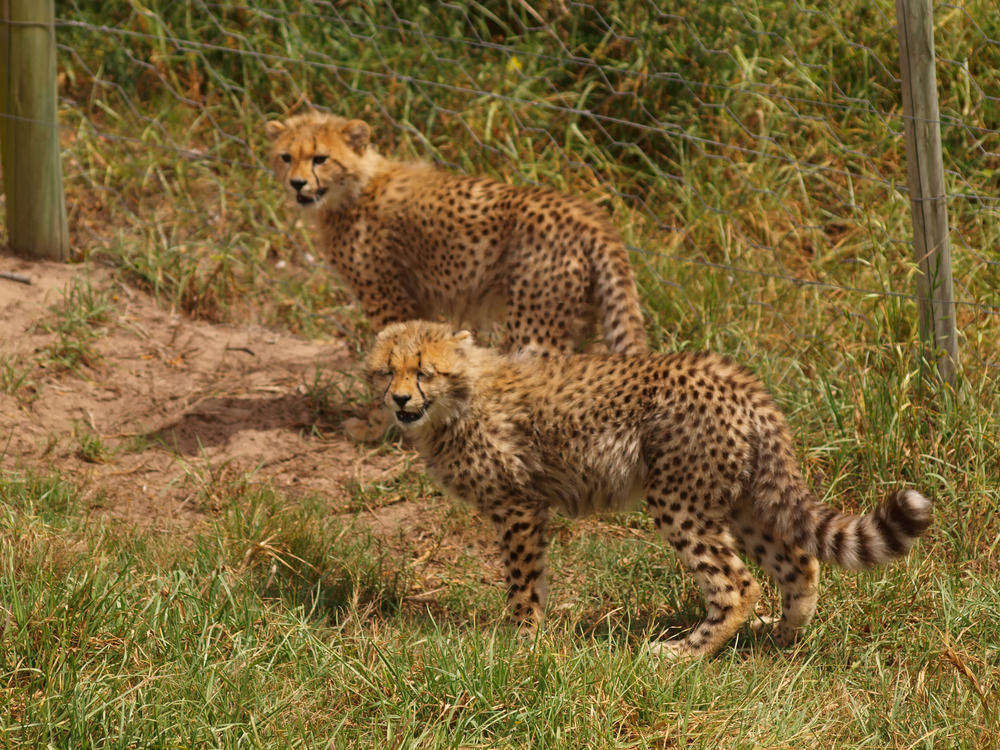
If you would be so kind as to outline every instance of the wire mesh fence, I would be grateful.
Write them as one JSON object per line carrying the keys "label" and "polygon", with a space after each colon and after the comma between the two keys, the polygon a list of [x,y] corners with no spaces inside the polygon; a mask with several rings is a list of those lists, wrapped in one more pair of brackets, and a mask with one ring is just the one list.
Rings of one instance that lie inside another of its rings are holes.
{"label": "wire mesh fence", "polygon": [[[665,345],[710,346],[751,358],[771,357],[836,367],[844,345],[879,349],[912,343],[917,322],[895,15],[892,1],[800,2],[585,2],[521,0],[489,3],[286,0],[103,2],[72,0],[57,7],[62,139],[73,246],[79,251],[112,250],[139,276],[190,311],[224,320],[238,300],[266,298],[281,320],[306,330],[349,326],[348,304],[265,166],[264,122],[312,105],[370,121],[383,154],[432,160],[449,170],[485,173],[520,184],[541,183],[587,196],[607,208],[629,244],[652,325]],[[935,4],[935,38],[961,359],[966,367],[996,367],[1000,296],[1000,19],[986,0]]]}

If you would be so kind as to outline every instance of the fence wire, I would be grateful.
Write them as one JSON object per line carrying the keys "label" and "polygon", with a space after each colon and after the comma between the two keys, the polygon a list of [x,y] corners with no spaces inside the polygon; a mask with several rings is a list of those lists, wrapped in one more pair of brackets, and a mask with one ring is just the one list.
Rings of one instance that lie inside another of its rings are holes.
{"label": "fence wire", "polygon": [[[437,161],[447,170],[487,173],[519,184],[541,183],[587,196],[608,209],[632,250],[647,309],[666,345],[710,346],[755,357],[812,355],[819,366],[838,362],[828,331],[846,326],[859,347],[912,341],[917,322],[894,5],[884,0],[715,2],[520,0],[488,3],[288,0],[103,2],[75,0],[57,6],[63,143],[74,246],[81,253],[109,247],[193,312],[222,315],[223,297],[266,288],[288,301],[283,313],[301,327],[343,327],[349,301],[322,270],[322,261],[267,170],[263,122],[313,105],[370,121],[383,154]],[[997,366],[1000,271],[1000,21],[990,2],[936,4],[935,37],[961,358],[967,366]]]}

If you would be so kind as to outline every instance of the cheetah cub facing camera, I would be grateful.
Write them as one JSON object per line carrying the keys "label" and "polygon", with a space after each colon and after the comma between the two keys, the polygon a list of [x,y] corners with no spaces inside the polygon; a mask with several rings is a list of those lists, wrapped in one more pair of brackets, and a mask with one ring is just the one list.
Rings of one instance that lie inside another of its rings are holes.
{"label": "cheetah cub facing camera", "polygon": [[817,602],[818,560],[860,570],[903,556],[931,523],[932,503],[913,489],[898,490],[868,515],[853,516],[822,505],[805,484],[797,466],[786,420],[763,385],[748,371],[711,353],[628,356],[601,354],[554,358],[502,354],[474,345],[470,335],[440,324],[417,321],[391,325],[380,333],[366,363],[370,377],[403,431],[414,439],[432,477],[451,495],[474,504],[495,527],[502,552],[511,614],[529,636],[541,622],[545,601],[544,560],[548,514],[555,508],[571,515],[625,509],[644,499],[658,529],[696,579],[707,602],[707,616],[686,638],[653,647],[667,657],[712,654],[734,635],[755,609],[761,590],[738,553],[740,547],[772,577],[781,592],[782,615],[772,631],[779,644],[790,644],[813,616]]}
{"label": "cheetah cub facing camera", "polygon": [[488,178],[448,174],[423,163],[389,161],[370,147],[370,127],[365,123],[315,111],[266,124],[275,174],[316,226],[318,247],[362,305],[375,331],[394,321],[443,316],[457,324],[483,328],[504,325],[503,349],[568,354],[594,334],[599,324],[608,350],[634,354],[646,350],[644,323],[627,251],[605,216],[594,204],[545,188],[511,186]]}

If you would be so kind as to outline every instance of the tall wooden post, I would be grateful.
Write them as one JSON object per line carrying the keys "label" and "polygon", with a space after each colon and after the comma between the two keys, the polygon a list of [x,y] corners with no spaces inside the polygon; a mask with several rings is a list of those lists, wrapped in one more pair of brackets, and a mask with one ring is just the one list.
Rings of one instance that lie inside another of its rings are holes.
{"label": "tall wooden post", "polygon": [[939,115],[934,54],[932,0],[896,0],[907,166],[915,253],[920,269],[917,280],[917,291],[920,333],[929,354],[936,362],[941,378],[954,386],[958,361],[957,336]]}
{"label": "tall wooden post", "polygon": [[54,0],[0,0],[0,152],[6,201],[9,242],[12,249],[39,258],[67,260],[69,256],[68,228],[62,182],[59,137],[57,118],[56,51],[54,23]]}

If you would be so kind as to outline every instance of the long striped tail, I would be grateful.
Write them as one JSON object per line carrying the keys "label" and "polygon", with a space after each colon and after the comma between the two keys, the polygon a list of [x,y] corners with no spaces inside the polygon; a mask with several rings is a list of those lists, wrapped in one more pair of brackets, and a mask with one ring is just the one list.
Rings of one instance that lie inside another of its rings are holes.
{"label": "long striped tail", "polygon": [[854,570],[866,569],[905,555],[931,524],[933,512],[932,502],[914,489],[897,490],[871,512],[863,515],[854,515],[831,508],[820,502],[806,484],[799,471],[784,417],[762,387],[754,403],[758,416],[756,462],[751,488],[755,513],[770,523],[778,535],[821,560]]}
{"label": "long striped tail", "polygon": [[932,502],[914,489],[900,489],[891,495],[870,513],[860,516],[843,513],[816,502],[817,508],[812,509],[815,523],[812,535],[813,551],[819,559],[853,570],[860,570],[883,564],[895,558],[905,556],[932,522]]}

